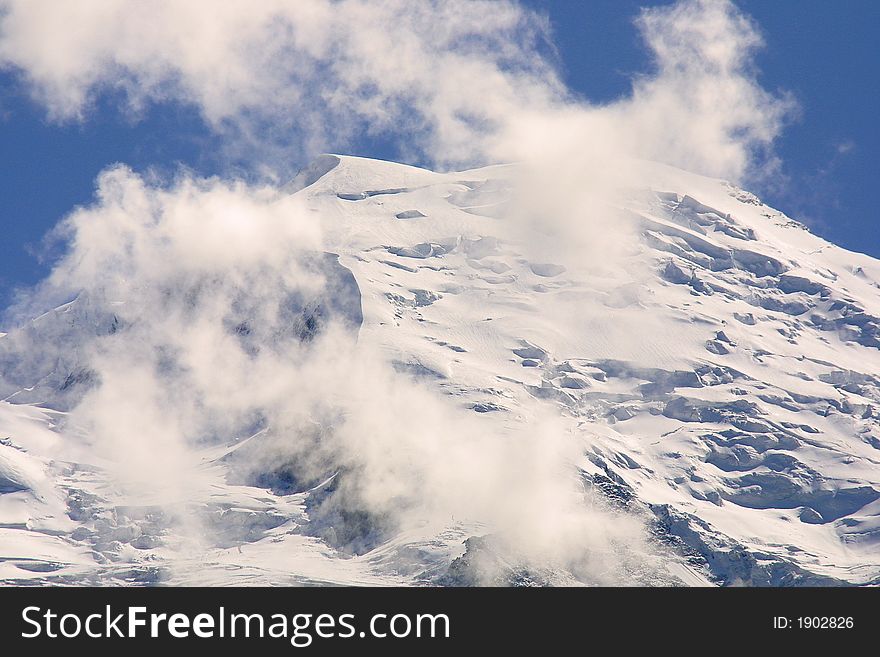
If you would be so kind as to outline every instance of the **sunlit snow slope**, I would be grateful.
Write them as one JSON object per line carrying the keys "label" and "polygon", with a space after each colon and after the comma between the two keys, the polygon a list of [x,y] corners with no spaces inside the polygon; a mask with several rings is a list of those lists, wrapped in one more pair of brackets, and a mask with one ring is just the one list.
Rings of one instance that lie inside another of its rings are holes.
{"label": "sunlit snow slope", "polygon": [[[615,574],[613,584],[836,585],[880,582],[880,261],[830,245],[752,195],[726,183],[659,165],[642,164],[644,185],[614,206],[632,238],[607,257],[577,257],[514,230],[506,220],[516,167],[501,166],[447,174],[361,158],[324,156],[289,185],[322,225],[328,262],[347,290],[348,317],[356,326],[360,347],[378,349],[397,370],[454,401],[453,410],[495,427],[527,426],[550,411],[580,447],[584,502],[637,518],[649,528],[653,554]],[[82,297],[0,337],[0,546],[0,580],[10,583],[346,583],[350,584],[609,583],[558,569],[512,563],[494,549],[490,529],[463,518],[348,545],[327,516],[317,531],[309,500],[326,493],[333,480],[307,490],[286,490],[276,482],[231,478],[229,455],[246,447],[238,438],[195,449],[181,470],[198,522],[185,526],[171,521],[160,494],[131,499],[104,480],[103,467],[63,419],[87,379],[75,347],[85,337],[116,330],[117,311]],[[68,357],[23,371],[19,354],[49,340],[72,345]]]}

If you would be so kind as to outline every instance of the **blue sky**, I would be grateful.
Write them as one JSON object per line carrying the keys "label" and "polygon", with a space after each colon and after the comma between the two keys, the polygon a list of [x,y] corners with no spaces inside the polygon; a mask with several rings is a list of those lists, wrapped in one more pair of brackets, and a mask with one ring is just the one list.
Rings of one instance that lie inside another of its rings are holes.
{"label": "blue sky", "polygon": [[[758,22],[767,44],[758,56],[759,78],[765,89],[791,91],[800,106],[799,116],[787,128],[776,146],[783,163],[784,178],[757,190],[767,202],[810,225],[815,232],[846,247],[880,257],[880,234],[873,191],[880,178],[877,161],[880,96],[876,35],[880,29],[880,4],[872,0],[848,0],[843,4],[819,0],[742,0],[737,4]],[[90,202],[97,173],[113,162],[123,162],[140,171],[155,167],[169,172],[181,164],[202,175],[229,174],[230,162],[221,156],[217,137],[205,126],[196,110],[171,103],[152,106],[136,120],[118,111],[117,99],[103,97],[84,121],[59,124],[49,121],[43,108],[29,101],[27,91],[10,72],[0,73],[0,217],[0,302],[7,301],[13,287],[33,284],[48,271],[43,237],[73,206]],[[530,0],[526,4],[550,15],[560,65],[569,88],[594,102],[609,101],[627,92],[633,75],[649,70],[649,58],[631,22],[641,6],[665,3],[612,0],[549,2]],[[365,156],[392,157],[388,143],[365,139],[349,150]]]}

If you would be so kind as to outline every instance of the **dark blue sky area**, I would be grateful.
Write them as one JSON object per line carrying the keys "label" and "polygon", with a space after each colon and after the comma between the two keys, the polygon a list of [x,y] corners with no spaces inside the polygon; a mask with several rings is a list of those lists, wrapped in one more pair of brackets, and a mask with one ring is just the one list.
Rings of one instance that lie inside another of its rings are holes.
{"label": "dark blue sky area", "polygon": [[[876,44],[880,26],[880,1],[852,0],[837,3],[824,0],[740,0],[739,5],[759,22],[768,44],[758,58],[762,84],[770,90],[785,89],[793,93],[801,106],[801,117],[788,128],[776,149],[784,161],[785,185],[757,190],[768,203],[809,224],[815,232],[846,247],[880,257],[880,233],[874,195],[880,178],[876,157],[880,139],[876,124],[880,111],[880,58]],[[60,126],[47,123],[44,112],[29,102],[10,74],[0,74],[0,289],[0,304],[9,300],[12,288],[33,283],[45,274],[47,264],[38,262],[43,234],[76,205],[90,202],[97,173],[111,163],[124,162],[137,170],[159,165],[170,171],[181,163],[204,175],[218,173],[225,167],[217,155],[217,143],[193,112],[178,106],[155,107],[135,123],[114,109],[118,104],[110,101],[83,124]],[[630,0],[548,1],[529,0],[526,4],[548,12],[554,27],[557,46],[568,85],[591,101],[609,100],[627,92],[632,74],[648,69],[648,58],[631,21],[641,6],[666,3]],[[381,144],[362,144],[357,154],[390,157]]]}

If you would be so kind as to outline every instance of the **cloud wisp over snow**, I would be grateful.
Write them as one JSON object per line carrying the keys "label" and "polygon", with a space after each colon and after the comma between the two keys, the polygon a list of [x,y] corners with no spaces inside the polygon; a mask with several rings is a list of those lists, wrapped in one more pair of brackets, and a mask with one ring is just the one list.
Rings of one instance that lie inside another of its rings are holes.
{"label": "cloud wisp over snow", "polygon": [[[634,158],[658,160],[702,173],[737,180],[773,170],[772,146],[791,104],[759,87],[751,58],[761,39],[755,26],[727,0],[688,0],[643,12],[635,22],[654,58],[654,71],[633,81],[632,94],[601,107],[572,96],[544,54],[552,35],[547,19],[513,2],[366,0],[131,2],[120,0],[68,3],[33,0],[0,0],[0,66],[14,70],[54,121],[89,121],[95,101],[103,93],[122,98],[122,111],[140,113],[156,102],[192,105],[237,155],[244,154],[257,170],[284,174],[290,164],[369,135],[391,142],[401,156],[441,168],[510,161],[524,165],[518,192],[527,216],[538,187],[560,202],[561,233],[612,257],[599,245],[624,242],[629,230],[624,219],[597,217],[602,201],[639,182]],[[585,507],[572,471],[577,446],[553,422],[535,419],[527,435],[493,433],[450,411],[448,399],[395,373],[379,356],[357,348],[346,328],[344,311],[315,337],[307,324],[316,299],[340,296],[344,285],[322,257],[323,239],[305,209],[275,186],[181,175],[172,182],[155,181],[117,165],[101,175],[94,205],[73,212],[59,228],[69,247],[49,278],[10,312],[9,319],[31,316],[78,294],[101,307],[125,301],[121,325],[83,344],[82,353],[96,385],[73,407],[71,421],[84,428],[101,456],[119,463],[119,477],[128,483],[179,491],[191,470],[190,451],[195,445],[244,437],[266,427],[274,436],[252,462],[291,461],[305,486],[342,470],[345,499],[397,527],[467,513],[510,532],[521,551],[570,559],[587,545],[638,541],[639,529]]]}

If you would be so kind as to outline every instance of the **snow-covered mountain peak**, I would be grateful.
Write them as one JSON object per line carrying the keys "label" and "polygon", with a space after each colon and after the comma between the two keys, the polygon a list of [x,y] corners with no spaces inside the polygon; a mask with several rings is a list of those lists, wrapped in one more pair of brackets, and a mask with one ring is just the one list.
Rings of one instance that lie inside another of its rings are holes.
{"label": "snow-covered mountain peak", "polygon": [[[443,583],[860,584],[880,582],[880,262],[831,245],[742,189],[659,164],[637,163],[639,187],[604,197],[600,206],[561,216],[567,201],[522,186],[516,165],[446,173],[356,157],[324,155],[300,173],[287,189],[321,226],[327,298],[296,298],[288,318],[250,316],[227,322],[235,343],[254,360],[267,341],[307,343],[340,316],[358,337],[354,353],[371,353],[394,373],[374,381],[368,403],[431,404],[420,421],[418,407],[359,427],[359,435],[391,435],[394,440],[333,441],[325,479],[306,480],[295,463],[277,459],[278,445],[299,440],[304,429],[284,431],[270,413],[253,413],[251,437],[221,432],[192,445],[202,484],[190,492],[188,522],[167,508],[119,497],[65,417],[29,404],[73,410],[100,382],[88,358],[95,341],[127,339],[126,304],[97,308],[77,300],[0,338],[4,401],[0,408],[0,489],[3,578],[92,581]],[[580,528],[565,534],[565,554],[517,546],[513,509],[521,509],[523,525],[554,516],[555,494],[591,510],[578,521],[609,538],[577,544]],[[609,531],[611,517],[629,520],[642,528],[639,549],[625,547],[626,537]],[[173,567],[195,531],[202,569]],[[27,351],[40,341],[63,341],[62,357],[32,359]],[[374,459],[395,465],[381,482],[357,479],[376,467]],[[313,433],[332,434],[347,421],[314,417]],[[559,452],[568,470],[540,466],[542,455]],[[358,399],[341,402],[340,418],[359,417]],[[504,439],[523,458],[500,464]],[[348,506],[355,481],[361,506]],[[489,502],[508,490],[511,504]],[[297,331],[278,333],[283,322],[294,322]],[[407,398],[406,385],[426,397]]]}

